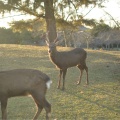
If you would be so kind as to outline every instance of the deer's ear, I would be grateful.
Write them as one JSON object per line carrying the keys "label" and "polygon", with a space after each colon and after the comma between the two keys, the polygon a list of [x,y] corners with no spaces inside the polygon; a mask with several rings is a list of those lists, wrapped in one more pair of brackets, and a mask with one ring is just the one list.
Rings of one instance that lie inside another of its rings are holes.
{"label": "deer's ear", "polygon": [[48,37],[49,31],[47,31],[46,36],[46,41],[45,39],[47,46],[49,46],[49,38]]}
{"label": "deer's ear", "polygon": [[64,40],[58,40],[54,43],[57,45],[61,44],[63,41]]}

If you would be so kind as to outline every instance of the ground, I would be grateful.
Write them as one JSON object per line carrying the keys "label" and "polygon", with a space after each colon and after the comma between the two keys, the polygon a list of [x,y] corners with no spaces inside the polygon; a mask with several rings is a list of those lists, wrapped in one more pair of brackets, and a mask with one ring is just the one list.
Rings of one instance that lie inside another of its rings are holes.
{"label": "ground", "polygon": [[[120,51],[116,51],[94,50],[87,50],[88,55],[87,58],[87,65],[89,69],[89,86],[84,86],[86,81],[86,75],[84,71],[84,73],[81,84],[76,86],[76,82],[79,78],[79,71],[77,67],[69,68],[67,74],[65,84],[66,88],[64,92],[57,89],[57,83],[59,71],[50,61],[48,55],[47,51],[47,47],[34,46],[14,45],[8,45],[2,44],[4,45],[0,45],[0,70],[7,70],[19,68],[30,68],[40,70],[50,76],[53,82],[50,89],[47,92],[46,96],[47,100],[51,103],[52,107],[52,114],[51,119],[54,120],[120,120]],[[14,119],[19,120],[28,119],[32,119],[36,111],[35,105],[31,97],[16,97],[14,98],[10,98],[8,104],[8,119]],[[39,119],[44,120],[45,118],[45,111],[44,109],[40,115]],[[58,50],[68,50],[72,48],[63,48],[59,47]],[[0,114],[0,120],[1,118],[1,112]]]}

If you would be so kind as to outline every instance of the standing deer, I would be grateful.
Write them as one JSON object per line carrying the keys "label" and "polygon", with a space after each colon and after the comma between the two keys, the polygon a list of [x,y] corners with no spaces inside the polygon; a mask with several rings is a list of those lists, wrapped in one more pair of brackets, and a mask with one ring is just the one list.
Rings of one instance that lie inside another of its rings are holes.
{"label": "standing deer", "polygon": [[46,91],[50,86],[51,82],[50,78],[45,74],[40,71],[31,69],[14,69],[16,70],[2,71],[0,73],[0,96],[1,106],[2,116],[2,120],[6,120],[7,118],[7,104],[8,98],[18,96],[24,96],[31,95],[33,98],[38,108],[38,110],[33,119],[36,120],[44,107],[45,111],[46,109],[46,120],[49,120],[49,115],[51,111],[51,106],[47,101],[45,97]]}
{"label": "standing deer", "polygon": [[84,69],[86,70],[87,78],[86,84],[88,85],[89,84],[88,77],[88,67],[86,65],[86,61],[87,53],[84,49],[80,48],[74,48],[73,50],[69,51],[61,51],[63,52],[57,51],[56,46],[58,45],[59,41],[58,42],[57,38],[53,41],[55,42],[50,43],[48,37],[47,38],[46,43],[48,47],[48,52],[50,59],[53,63],[54,65],[55,63],[56,67],[60,69],[60,75],[59,75],[60,77],[58,81],[58,87],[57,85],[58,90],[60,88],[61,78],[62,76],[63,78],[63,85],[62,90],[64,90],[65,86],[65,78],[67,71],[68,68],[71,67],[77,66],[81,72],[80,78],[77,83],[78,84],[80,84]]}

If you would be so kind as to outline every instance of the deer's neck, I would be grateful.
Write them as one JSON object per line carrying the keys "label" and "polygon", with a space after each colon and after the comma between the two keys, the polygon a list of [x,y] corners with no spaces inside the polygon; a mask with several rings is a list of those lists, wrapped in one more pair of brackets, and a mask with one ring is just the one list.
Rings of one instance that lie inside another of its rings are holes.
{"label": "deer's neck", "polygon": [[50,59],[51,57],[52,62],[56,64],[57,61],[56,60],[58,53],[57,49],[53,51],[52,52],[50,55]]}

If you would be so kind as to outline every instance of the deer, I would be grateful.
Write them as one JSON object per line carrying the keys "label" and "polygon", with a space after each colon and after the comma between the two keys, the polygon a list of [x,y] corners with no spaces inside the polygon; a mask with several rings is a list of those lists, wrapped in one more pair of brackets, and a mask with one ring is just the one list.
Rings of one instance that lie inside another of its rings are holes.
{"label": "deer", "polygon": [[80,72],[80,77],[78,81],[77,80],[77,84],[78,86],[81,82],[82,77],[84,69],[86,72],[87,79],[86,81],[86,85],[90,84],[89,83],[88,78],[88,67],[86,65],[87,52],[84,49],[80,48],[75,48],[69,51],[59,51],[57,50],[57,46],[60,42],[60,40],[58,40],[58,34],[55,40],[52,40],[55,42],[50,42],[48,38],[48,33],[46,33],[46,43],[48,47],[48,51],[49,57],[52,63],[58,68],[60,72],[59,77],[57,88],[60,89],[61,83],[61,76],[63,80],[62,90],[66,89],[65,88],[65,79],[67,71],[68,68],[76,66],[79,68]]}
{"label": "deer", "polygon": [[51,111],[51,104],[46,100],[45,95],[48,88],[50,88],[50,86],[52,82],[49,77],[44,73],[38,70],[30,69],[12,69],[14,70],[0,71],[0,100],[1,104],[2,120],[7,120],[7,103],[9,98],[13,97],[22,96],[26,96],[30,95],[33,99],[36,104],[36,105],[38,109],[33,119],[34,120],[36,120],[39,116],[43,108],[45,109],[46,113],[46,120],[49,120],[50,115]]}

